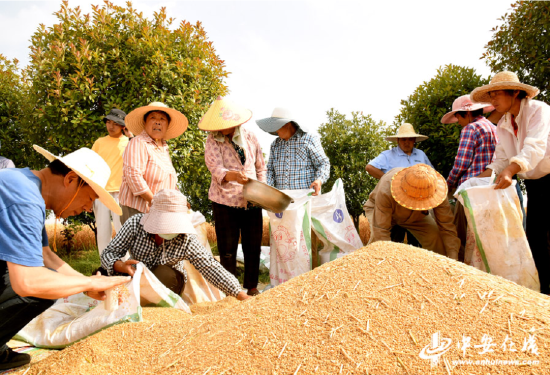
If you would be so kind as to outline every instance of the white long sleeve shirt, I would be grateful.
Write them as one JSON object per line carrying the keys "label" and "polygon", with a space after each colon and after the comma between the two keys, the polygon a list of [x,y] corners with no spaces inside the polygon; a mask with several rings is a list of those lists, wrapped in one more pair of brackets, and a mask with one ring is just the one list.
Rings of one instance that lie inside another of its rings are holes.
{"label": "white long sleeve shirt", "polygon": [[519,113],[515,120],[518,127],[518,133],[516,138],[511,120],[511,114],[507,112],[497,124],[497,134],[500,141],[496,147],[493,162],[487,166],[498,174],[504,170],[513,161],[521,167],[518,177],[526,179],[538,179],[550,173],[550,106],[538,100],[522,99]]}

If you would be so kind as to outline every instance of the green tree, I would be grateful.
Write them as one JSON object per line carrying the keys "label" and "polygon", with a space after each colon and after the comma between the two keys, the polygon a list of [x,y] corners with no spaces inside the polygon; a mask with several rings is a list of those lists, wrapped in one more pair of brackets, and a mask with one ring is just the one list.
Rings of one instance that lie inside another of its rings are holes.
{"label": "green tree", "polygon": [[505,14],[499,20],[503,22],[500,26],[496,26],[491,30],[495,33],[485,47],[486,50],[482,57],[494,73],[506,70],[515,72],[518,76],[520,81],[539,88],[541,92],[537,99],[550,103],[550,2],[544,1],[518,1],[511,5],[512,11]]}
{"label": "green tree", "polygon": [[441,119],[444,114],[451,110],[453,101],[460,96],[468,94],[475,88],[488,83],[488,79],[476,74],[474,69],[453,65],[448,65],[437,70],[436,76],[427,82],[423,82],[407,99],[401,101],[402,108],[394,121],[392,132],[396,132],[398,127],[403,123],[409,123],[413,125],[417,133],[429,136],[427,140],[419,143],[419,147],[426,153],[436,170],[446,178],[452,168],[458,148],[461,128],[458,124],[442,124]]}
{"label": "green tree", "polygon": [[357,229],[359,228],[359,217],[364,214],[363,205],[378,181],[369,175],[365,170],[366,165],[388,147],[388,143],[383,139],[386,135],[385,129],[386,125],[383,121],[375,122],[370,115],[364,115],[358,112],[352,112],[351,119],[347,119],[345,115],[340,113],[336,110],[332,109],[327,111],[328,121],[320,126],[318,131],[321,136],[321,143],[331,163],[330,179],[323,185],[323,191],[330,190],[335,181],[339,178],[343,180],[346,198],[346,205]]}
{"label": "green tree", "polygon": [[[154,101],[163,102],[185,114],[190,124],[186,134],[169,142],[173,163],[179,176],[180,187],[195,209],[206,213],[210,210],[207,194],[210,176],[203,162],[205,134],[197,128],[198,120],[217,96],[227,94],[227,88],[223,81],[227,74],[224,61],[220,59],[200,22],[195,25],[182,21],[177,28],[170,29],[174,18],[168,18],[164,7],[149,19],[133,8],[129,1],[125,7],[117,6],[107,1],[103,6],[93,6],[92,15],[82,14],[79,8],[69,8],[67,1],[63,1],[61,9],[55,13],[59,23],[51,27],[41,25],[32,37],[31,60],[27,73],[32,84],[31,93],[36,98],[31,115],[35,128],[30,140],[57,154],[65,154],[81,147],[90,147],[97,138],[106,134],[102,118],[111,108],[119,108],[127,112]],[[44,160],[37,156],[34,163],[36,167],[44,165]]]}

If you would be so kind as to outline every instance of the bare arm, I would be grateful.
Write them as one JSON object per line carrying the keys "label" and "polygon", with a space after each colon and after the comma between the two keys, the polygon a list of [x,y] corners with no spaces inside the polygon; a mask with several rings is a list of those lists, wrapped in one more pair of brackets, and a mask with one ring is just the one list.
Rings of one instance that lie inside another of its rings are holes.
{"label": "bare arm", "polygon": [[365,168],[368,173],[373,177],[377,179],[381,179],[384,174],[385,173],[381,170],[375,167],[370,164],[367,164],[366,168]]}
{"label": "bare arm", "polygon": [[64,275],[71,276],[75,276],[86,277],[75,270],[71,267],[65,262],[61,259],[51,250],[49,246],[43,248],[43,258],[45,267],[55,270],[59,273]]}
{"label": "bare arm", "polygon": [[477,178],[490,177],[491,177],[492,173],[492,169],[488,169],[490,168],[487,169],[483,172],[476,176]]}

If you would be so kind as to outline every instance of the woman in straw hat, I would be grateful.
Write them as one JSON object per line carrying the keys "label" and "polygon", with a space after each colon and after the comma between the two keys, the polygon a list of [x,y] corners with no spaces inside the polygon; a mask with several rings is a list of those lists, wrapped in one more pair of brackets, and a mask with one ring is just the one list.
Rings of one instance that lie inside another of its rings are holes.
{"label": "woman in straw hat", "polygon": [[[418,239],[423,248],[430,250],[457,260],[460,244],[453,221],[454,216],[447,198],[447,184],[444,178],[431,167],[425,164],[418,164],[407,168],[394,168],[384,175],[370,195],[365,207],[365,212],[371,227],[371,236],[369,243],[380,241],[391,241],[390,233],[393,226],[399,225],[408,230]],[[429,209],[433,209],[435,220],[427,213]]]}
{"label": "woman in straw hat", "polygon": [[497,176],[495,182],[495,189],[507,188],[512,182],[512,177],[517,174],[524,179],[528,197],[527,210],[527,237],[539,275],[542,293],[550,294],[550,252],[548,248],[548,235],[550,231],[550,221],[547,216],[550,211],[550,200],[548,193],[550,186],[550,106],[540,101],[531,99],[540,92],[537,88],[520,82],[515,73],[504,71],[495,75],[489,84],[475,89],[471,94],[472,102],[490,102],[497,111],[504,114],[498,123],[497,128],[499,143],[496,148],[494,160],[479,177],[488,177],[494,172]]}
{"label": "woman in straw hat", "polygon": [[128,114],[125,119],[126,126],[134,134],[138,134],[129,143],[123,155],[123,176],[120,188],[119,199],[123,212],[121,220],[122,225],[131,215],[148,212],[154,194],[162,189],[177,189],[177,175],[170,158],[169,149],[166,140],[178,137],[187,129],[188,120],[182,113],[159,102],[154,102],[149,105],[137,108]]}
{"label": "woman in straw hat", "polygon": [[111,172],[105,161],[93,151],[86,148],[81,149],[62,157],[56,156],[44,149],[35,145],[34,149],[49,160],[50,164],[42,170],[34,171],[27,169],[7,169],[0,171],[0,253],[0,371],[30,363],[30,355],[21,353],[15,353],[5,345],[14,335],[34,318],[50,307],[56,299],[87,291],[90,297],[100,300],[105,299],[104,291],[129,281],[129,277],[120,277],[112,278],[100,276],[85,277],[73,269],[56,255],[49,247],[47,234],[45,229],[46,209],[52,210],[57,218],[65,218],[79,214],[83,211],[91,211],[93,201],[99,198],[113,213],[120,214],[120,207],[105,188]]}
{"label": "woman in straw hat", "polygon": [[259,272],[261,245],[263,230],[262,210],[246,201],[243,195],[243,186],[251,178],[266,183],[266,167],[261,148],[255,134],[240,126],[252,118],[252,112],[225,99],[218,97],[200,121],[199,128],[209,132],[205,148],[205,162],[212,175],[212,179],[209,192],[209,198],[212,202],[218,248],[222,265],[231,273],[236,274],[236,256],[239,239],[241,237],[245,263],[244,286],[250,295],[255,295],[259,293],[257,288]]}
{"label": "woman in straw hat", "polygon": [[[110,275],[117,274],[134,274],[134,265],[141,262],[168,288],[178,295],[182,292],[188,279],[183,260],[187,260],[211,283],[229,296],[233,296],[240,300],[249,298],[243,291],[237,279],[220,265],[204,247],[200,244],[187,209],[185,196],[177,190],[162,190],[155,194],[150,210],[147,214],[137,214],[129,218],[101,255],[102,268]],[[131,258],[124,262],[123,258],[128,251]]]}

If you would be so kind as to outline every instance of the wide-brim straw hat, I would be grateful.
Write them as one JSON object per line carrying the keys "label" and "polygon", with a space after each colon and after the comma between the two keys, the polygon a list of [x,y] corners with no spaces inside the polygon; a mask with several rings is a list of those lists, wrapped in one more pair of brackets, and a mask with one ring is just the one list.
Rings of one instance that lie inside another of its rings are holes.
{"label": "wide-brim straw hat", "polygon": [[206,131],[218,131],[233,128],[242,125],[251,119],[252,115],[251,111],[219,96],[212,104],[200,120],[198,125],[199,129]]}
{"label": "wide-brim straw hat", "polygon": [[146,232],[154,234],[174,234],[178,233],[193,234],[197,234],[192,224],[191,216],[188,212],[186,197],[179,190],[163,189],[158,192],[154,195],[150,209],[148,213],[144,214],[140,222],[143,226]]}
{"label": "wide-brim straw hat", "polygon": [[534,97],[540,92],[538,88],[525,84],[520,82],[516,74],[508,71],[504,71],[496,74],[491,80],[489,84],[477,88],[472,91],[471,96],[472,102],[491,102],[489,94],[491,91],[504,90],[521,90],[526,92],[528,98],[532,99]]}
{"label": "wide-brim straw hat", "polygon": [[391,186],[392,197],[396,200],[397,203],[404,207],[412,210],[423,211],[431,209],[440,205],[447,196],[447,184],[442,175],[426,164],[415,164],[417,165],[405,168],[398,172],[392,177]]}
{"label": "wide-brim straw hat", "polygon": [[122,211],[120,207],[111,195],[104,189],[111,175],[111,170],[103,158],[93,151],[87,148],[82,148],[63,157],[55,155],[37,145],[33,145],[33,148],[51,162],[55,160],[59,160],[80,177],[91,187],[98,196],[100,201],[113,212],[118,215],[122,215]]}
{"label": "wide-brim straw hat", "polygon": [[256,120],[257,125],[263,130],[273,135],[277,135],[277,131],[285,125],[290,122],[291,122],[297,127],[301,129],[302,131],[307,132],[307,131],[304,127],[299,125],[295,120],[293,115],[289,109],[283,108],[278,107],[273,110],[271,117],[266,118],[258,120]]}
{"label": "wide-brim straw hat", "polygon": [[415,138],[416,142],[420,142],[424,140],[428,139],[428,137],[424,135],[417,134],[414,129],[413,125],[412,125],[408,123],[403,123],[398,130],[397,134],[393,136],[389,136],[384,139],[388,140],[386,141],[397,142],[399,138]]}
{"label": "wide-brim straw hat", "polygon": [[452,107],[452,111],[448,112],[442,117],[441,122],[445,124],[449,124],[459,122],[455,115],[457,112],[470,111],[475,111],[479,109],[484,109],[484,113],[490,112],[494,111],[494,107],[488,103],[473,103],[471,100],[470,95],[464,95],[454,100]]}
{"label": "wide-brim straw hat", "polygon": [[124,120],[127,115],[125,112],[119,109],[115,108],[111,109],[110,113],[103,118],[103,120],[105,123],[107,119],[113,121],[120,126],[126,126],[126,125]]}
{"label": "wide-brim straw hat", "polygon": [[153,102],[148,105],[140,107],[132,111],[126,116],[125,121],[126,126],[133,134],[138,135],[144,131],[144,126],[145,122],[143,117],[147,113],[153,111],[159,111],[167,113],[170,117],[170,122],[164,138],[165,140],[175,138],[184,133],[188,126],[188,120],[182,113],[174,109],[170,108],[165,104],[160,102]]}

